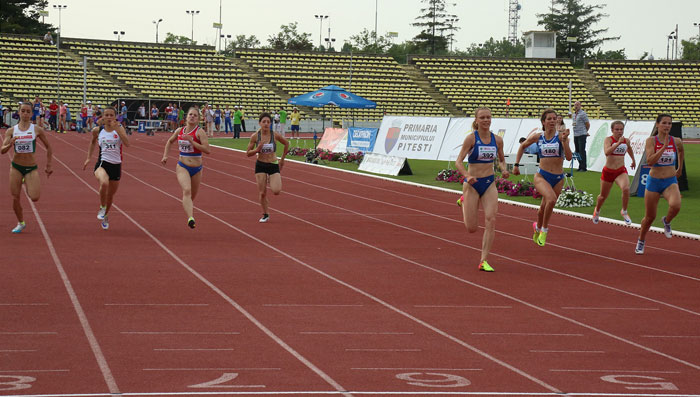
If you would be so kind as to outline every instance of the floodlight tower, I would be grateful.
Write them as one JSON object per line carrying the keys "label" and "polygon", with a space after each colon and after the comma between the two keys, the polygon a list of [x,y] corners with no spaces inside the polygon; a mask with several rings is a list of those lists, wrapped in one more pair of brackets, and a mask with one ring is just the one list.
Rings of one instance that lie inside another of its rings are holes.
{"label": "floodlight tower", "polygon": [[519,17],[520,19],[519,13],[521,6],[517,0],[509,0],[509,20],[508,35],[508,39],[512,44],[516,45],[518,40],[518,33],[517,28]]}

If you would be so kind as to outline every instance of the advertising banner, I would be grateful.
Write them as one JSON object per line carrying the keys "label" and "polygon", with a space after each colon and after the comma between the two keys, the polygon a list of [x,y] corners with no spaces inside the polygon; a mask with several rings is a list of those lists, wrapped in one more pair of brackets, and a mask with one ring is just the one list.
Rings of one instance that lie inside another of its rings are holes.
{"label": "advertising banner", "polygon": [[322,138],[317,147],[320,149],[324,149],[333,152],[344,152],[347,140],[346,138],[347,134],[347,130],[335,128],[326,128],[322,137]]}
{"label": "advertising banner", "polygon": [[375,144],[378,130],[377,128],[367,128],[351,127],[348,129],[347,144],[347,150],[358,150],[367,153],[372,152]]}
{"label": "advertising banner", "polygon": [[450,118],[441,118],[398,116],[385,116],[378,132],[373,153],[416,159],[437,159]]}
{"label": "advertising banner", "polygon": [[387,175],[391,175],[395,176],[398,175],[406,160],[404,157],[398,157],[373,153],[366,153],[358,169],[363,171]]}

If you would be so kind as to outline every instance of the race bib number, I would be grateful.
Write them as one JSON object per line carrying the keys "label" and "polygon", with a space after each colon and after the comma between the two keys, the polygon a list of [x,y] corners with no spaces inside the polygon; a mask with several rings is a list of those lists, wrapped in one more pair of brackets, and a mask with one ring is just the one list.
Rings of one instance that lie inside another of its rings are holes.
{"label": "race bib number", "polygon": [[273,144],[271,143],[267,143],[269,144],[263,144],[263,146],[261,152],[261,153],[265,154],[274,152],[273,151]]}
{"label": "race bib number", "polygon": [[658,162],[659,165],[672,165],[675,163],[675,159],[676,155],[674,150],[672,149],[674,148],[666,148]]}
{"label": "race bib number", "polygon": [[627,149],[627,144],[620,144],[613,152],[613,154],[618,155],[623,155],[626,153]]}
{"label": "race bib number", "polygon": [[559,152],[559,143],[545,143],[540,145],[543,158],[544,157],[557,157],[560,155]]}
{"label": "race bib number", "polygon": [[179,151],[183,153],[192,153],[194,152],[194,148],[191,142],[190,142],[186,140],[178,140],[179,147]]}
{"label": "race bib number", "polygon": [[477,158],[478,161],[491,161],[495,160],[496,156],[497,148],[492,146],[480,146]]}
{"label": "race bib number", "polygon": [[17,140],[14,144],[15,145],[14,149],[16,154],[17,153],[33,153],[33,146],[32,141],[21,141]]}
{"label": "race bib number", "polygon": [[108,151],[117,149],[119,145],[119,141],[115,140],[103,140],[101,146],[103,151]]}

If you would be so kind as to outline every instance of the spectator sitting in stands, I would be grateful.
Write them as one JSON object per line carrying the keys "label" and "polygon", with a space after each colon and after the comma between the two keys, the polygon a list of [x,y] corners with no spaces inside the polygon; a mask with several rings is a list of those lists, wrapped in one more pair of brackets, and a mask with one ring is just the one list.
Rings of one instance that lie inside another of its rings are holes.
{"label": "spectator sitting in stands", "polygon": [[48,44],[54,45],[54,42],[52,36],[50,32],[47,32],[43,38],[43,41]]}

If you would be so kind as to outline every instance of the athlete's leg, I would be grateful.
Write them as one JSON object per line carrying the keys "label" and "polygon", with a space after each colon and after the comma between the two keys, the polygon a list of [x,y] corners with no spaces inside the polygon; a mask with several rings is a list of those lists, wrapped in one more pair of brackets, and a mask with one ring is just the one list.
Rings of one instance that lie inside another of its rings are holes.
{"label": "athlete's leg", "polygon": [[545,216],[549,207],[553,208],[556,201],[557,197],[551,185],[539,173],[534,175],[534,184],[536,189],[542,196],[541,203],[538,212],[537,228],[545,227],[548,224],[549,216]]}
{"label": "athlete's leg", "polygon": [[[597,197],[596,207],[595,205],[594,213],[598,213],[602,207],[609,194],[613,184],[601,179],[600,184],[600,193]],[[626,205],[623,205],[623,208],[626,208]]]}
{"label": "athlete's leg", "polygon": [[463,185],[463,192],[464,200],[462,204],[463,219],[468,232],[469,233],[475,233],[478,229],[478,215],[479,197],[478,193],[470,184],[465,182]]}
{"label": "athlete's leg", "polygon": [[661,194],[647,190],[645,193],[644,201],[645,207],[645,215],[643,219],[642,219],[639,237],[638,240],[644,241],[647,233],[651,225],[656,218],[658,202]]}
{"label": "athlete's leg", "polygon": [[267,180],[268,174],[264,173],[256,173],[255,175],[259,193],[259,200],[264,214],[268,214],[268,202],[266,194],[267,186]]}
{"label": "athlete's leg", "polygon": [[495,229],[496,217],[498,206],[498,191],[494,182],[481,197],[481,201],[485,214],[485,229],[482,240],[481,262],[487,261],[495,236]]}
{"label": "athlete's leg", "polygon": [[98,167],[94,173],[98,181],[99,185],[99,189],[100,203],[101,207],[107,207],[107,199],[109,191],[109,177],[107,173],[104,168]]}
{"label": "athlete's leg", "polygon": [[22,180],[22,174],[18,170],[11,166],[10,171],[9,182],[10,190],[13,200],[13,209],[17,218],[20,223],[24,221],[23,215],[23,211],[20,200]]}
{"label": "athlete's leg", "polygon": [[270,188],[271,190],[274,195],[279,195],[282,189],[282,182],[281,175],[280,173],[276,173],[269,176],[270,184]]}
{"label": "athlete's leg", "polygon": [[681,206],[681,196],[678,183],[674,183],[665,189],[662,194],[664,198],[668,201],[669,206],[668,211],[666,217],[666,222],[669,223],[676,217],[680,210]]}
{"label": "athlete's leg", "polygon": [[629,178],[627,173],[622,173],[615,179],[615,183],[619,186],[622,192],[622,210],[627,211],[628,204],[630,195],[630,187]]}
{"label": "athlete's leg", "polygon": [[111,207],[113,202],[113,198],[119,187],[119,182],[121,181],[115,180],[110,180],[108,183],[106,203],[105,206],[106,208],[105,213],[108,213]]}
{"label": "athlete's leg", "polygon": [[27,193],[30,199],[35,202],[39,201],[40,195],[40,177],[38,169],[37,169],[30,172],[24,176],[24,181]]}
{"label": "athlete's leg", "polygon": [[176,176],[179,183],[182,189],[182,202],[183,208],[188,218],[193,216],[192,188],[191,179],[189,172],[178,164],[176,167]]}

